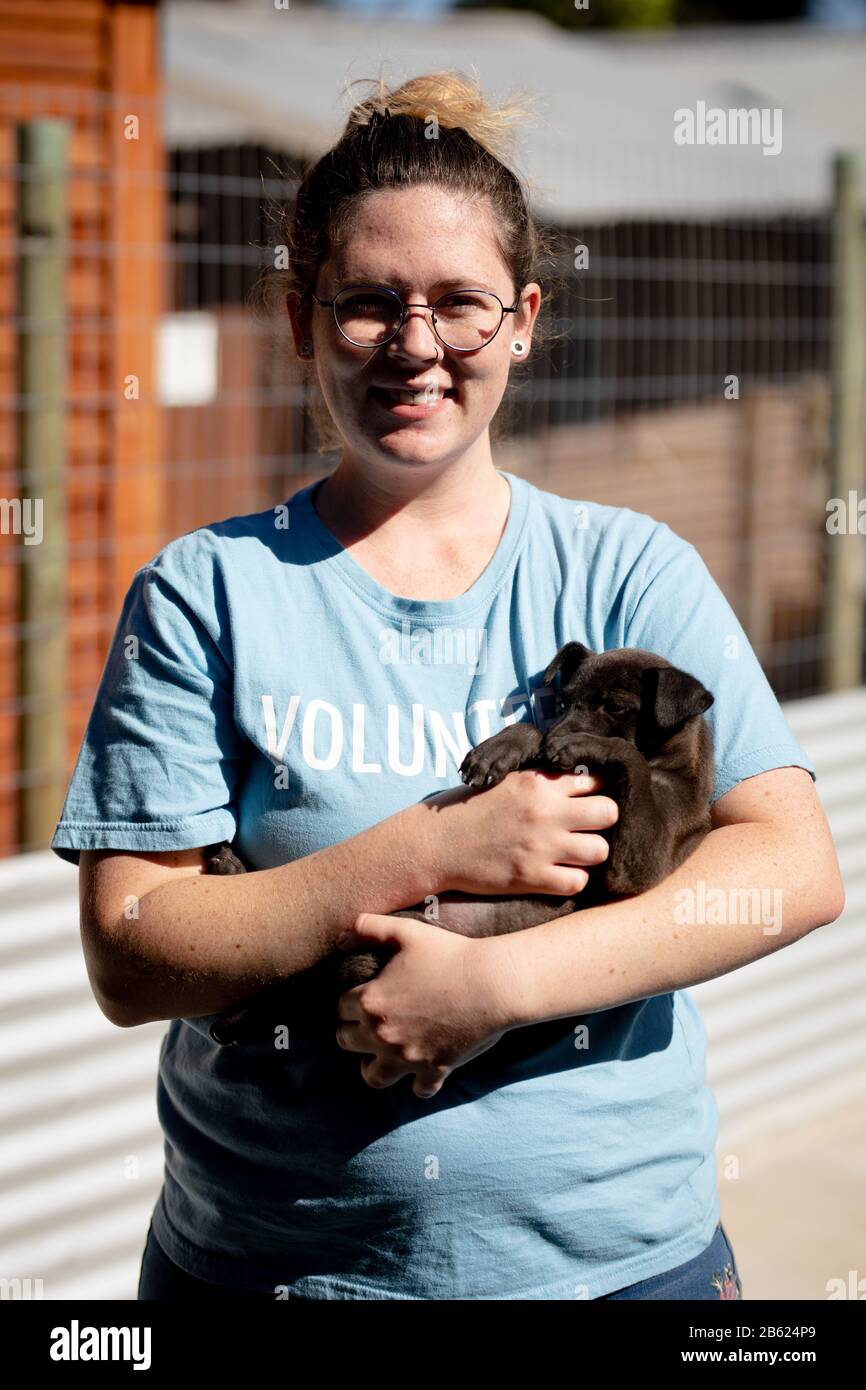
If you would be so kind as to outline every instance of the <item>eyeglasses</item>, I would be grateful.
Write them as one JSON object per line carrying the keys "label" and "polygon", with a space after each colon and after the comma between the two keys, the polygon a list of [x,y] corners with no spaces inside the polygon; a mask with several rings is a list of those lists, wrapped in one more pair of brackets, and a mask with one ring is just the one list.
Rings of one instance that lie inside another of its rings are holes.
{"label": "eyeglasses", "polygon": [[433,304],[406,304],[396,291],[384,287],[360,285],[345,287],[332,300],[321,299],[310,289],[312,297],[320,307],[332,307],[336,324],[342,336],[354,345],[367,348],[380,346],[392,340],[401,330],[411,307],[430,310],[434,334],[446,347],[459,352],[475,351],[489,344],[499,331],[505,314],[517,312],[519,302],[509,308],[491,291],[464,289],[443,295]]}

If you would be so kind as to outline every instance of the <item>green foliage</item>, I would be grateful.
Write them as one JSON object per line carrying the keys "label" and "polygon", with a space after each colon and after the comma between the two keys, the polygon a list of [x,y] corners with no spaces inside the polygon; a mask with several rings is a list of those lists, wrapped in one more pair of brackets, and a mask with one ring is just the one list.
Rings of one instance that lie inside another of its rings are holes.
{"label": "green foliage", "polygon": [[672,24],[677,16],[678,0],[488,0],[469,0],[469,4],[458,0],[455,8],[462,9],[486,8],[531,10],[564,27],[573,28],[657,28]]}
{"label": "green foliage", "polygon": [[805,0],[455,0],[455,9],[468,9],[530,10],[565,28],[578,31],[585,29],[657,29],[672,25],[781,22],[804,17]]}
{"label": "green foliage", "polygon": [[[601,26],[613,28],[652,28],[669,25],[674,21],[678,0],[587,0],[587,14],[594,14],[596,22]],[[576,5],[572,1],[571,10],[580,13],[580,4]]]}

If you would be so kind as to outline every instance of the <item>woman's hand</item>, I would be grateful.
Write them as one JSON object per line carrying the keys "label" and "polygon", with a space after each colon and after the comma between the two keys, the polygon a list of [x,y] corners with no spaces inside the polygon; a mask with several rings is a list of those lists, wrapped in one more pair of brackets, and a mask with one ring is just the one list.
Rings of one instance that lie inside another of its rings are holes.
{"label": "woman's hand", "polygon": [[338,1002],[337,1044],[346,1050],[374,1055],[361,1068],[365,1082],[376,1089],[392,1085],[406,1074],[415,1073],[413,1093],[421,1099],[436,1096],[451,1071],[493,1046],[512,1025],[507,1005],[508,981],[503,976],[505,954],[488,949],[498,940],[474,940],[416,920],[365,913],[358,915],[354,929],[337,942],[342,950],[361,948],[375,942],[398,948],[375,978],[342,994]]}
{"label": "woman's hand", "polygon": [[539,893],[567,896],[580,892],[589,880],[586,869],[607,860],[610,845],[599,832],[615,825],[620,809],[611,796],[595,794],[604,784],[599,774],[549,772],[540,768],[512,771],[496,786],[479,790],[462,787],[450,789],[426,800],[435,822],[438,886],[431,886],[431,892],[457,891],[479,895]]}

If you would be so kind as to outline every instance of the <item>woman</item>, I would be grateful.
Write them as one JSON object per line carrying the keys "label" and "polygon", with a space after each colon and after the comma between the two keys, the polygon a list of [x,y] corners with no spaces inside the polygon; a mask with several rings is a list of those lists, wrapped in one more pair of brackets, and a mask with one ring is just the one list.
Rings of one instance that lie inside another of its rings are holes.
{"label": "woman", "polygon": [[[355,107],[341,141],[302,180],[291,230],[287,305],[296,349],[312,370],[342,451],[336,471],[276,509],[207,526],[171,542],[133,578],[52,848],[81,866],[83,939],[95,998],[117,1026],[172,1020],[161,1050],[158,1107],[166,1138],[165,1182],[148,1235],[138,1296],[364,1299],[727,1298],[740,1295],[735,1262],[720,1221],[713,1160],[718,1117],[704,1078],[704,1028],[683,988],[742,965],[837,917],[843,904],[838,868],[808,760],[792,735],[739,624],[693,547],[646,514],[553,496],[494,468],[489,435],[513,363],[526,358],[540,312],[539,237],[518,181],[495,150],[510,113],[488,110],[476,88],[454,73],[418,78]],[[602,833],[618,815],[597,777],[522,771],[486,792],[462,789],[456,772],[465,750],[511,720],[549,718],[540,674],[557,648],[574,638],[594,649],[645,646],[697,676],[717,697],[710,715],[718,755],[713,830],[686,863],[653,891],[506,937],[474,940],[386,914],[452,889],[478,894],[579,891],[608,850]],[[207,1033],[211,1017],[266,982],[304,970],[333,949],[375,939],[398,947],[377,979],[342,996],[335,1021],[246,1049],[218,1048]],[[683,925],[682,894],[703,880],[722,888],[772,884],[784,889],[785,925],[775,936],[756,923]],[[202,876],[203,846],[232,838],[260,872],[231,879]]]}

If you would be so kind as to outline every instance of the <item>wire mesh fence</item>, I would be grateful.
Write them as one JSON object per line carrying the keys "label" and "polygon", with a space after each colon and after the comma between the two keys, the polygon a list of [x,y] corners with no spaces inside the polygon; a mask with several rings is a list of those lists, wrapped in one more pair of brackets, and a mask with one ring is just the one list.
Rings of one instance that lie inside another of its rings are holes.
{"label": "wire mesh fence", "polygon": [[[338,455],[320,453],[284,320],[269,321],[252,310],[251,291],[280,243],[280,216],[290,216],[301,168],[288,133],[285,149],[233,144],[166,149],[159,132],[159,104],[136,95],[0,85],[0,797],[0,854],[41,847],[78,748],[121,600],[133,572],[172,537],[213,520],[275,505],[334,466]],[[859,204],[828,203],[821,212],[675,219],[660,176],[659,215],[557,228],[557,288],[547,309],[555,331],[550,346],[532,355],[509,391],[508,433],[495,446],[496,463],[553,492],[647,511],[696,544],[740,617],[780,698],[815,694],[840,683],[836,648],[854,642],[853,682],[863,680],[863,587],[851,562],[833,571],[841,540],[827,526],[844,429],[863,492],[863,438],[850,438],[863,326],[845,322],[846,287],[863,269]],[[833,627],[841,593],[850,619]]]}

